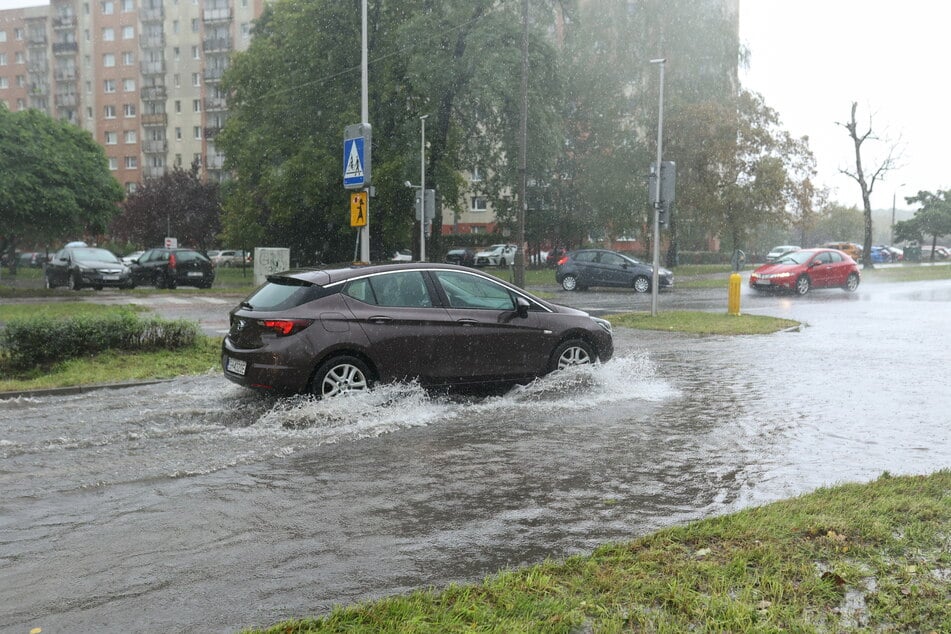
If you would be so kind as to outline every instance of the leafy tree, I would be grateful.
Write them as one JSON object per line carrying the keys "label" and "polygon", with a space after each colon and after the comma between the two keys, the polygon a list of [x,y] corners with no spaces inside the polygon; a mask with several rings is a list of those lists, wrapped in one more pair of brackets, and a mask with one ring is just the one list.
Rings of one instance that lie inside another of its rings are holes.
{"label": "leafy tree", "polygon": [[910,204],[917,203],[923,205],[915,213],[913,218],[906,221],[901,221],[895,224],[895,235],[897,241],[923,241],[923,236],[928,235],[932,236],[931,245],[931,261],[935,259],[935,248],[939,236],[951,234],[951,190],[940,190],[935,192],[921,191],[914,196],[906,198],[906,202]]}
{"label": "leafy tree", "polygon": [[802,246],[806,246],[838,241],[849,241],[851,237],[860,235],[864,227],[863,213],[855,206],[846,207],[840,204],[832,203],[821,209],[816,220],[815,227],[810,237],[802,241]]}
{"label": "leafy tree", "polygon": [[181,246],[190,246],[204,250],[214,245],[220,225],[219,185],[214,182],[203,182],[199,176],[199,166],[195,162],[188,171],[176,167],[159,178],[146,180],[135,192],[131,193],[123,204],[123,213],[113,222],[112,231],[114,237],[146,247],[162,244],[165,236],[175,236]]}
{"label": "leafy tree", "polygon": [[123,199],[123,188],[110,173],[105,153],[88,132],[68,123],[56,120],[36,110],[28,110],[12,113],[0,102],[0,248],[0,253],[7,252],[15,267],[14,251],[18,243],[29,242],[47,243],[68,237],[101,234],[118,211],[117,203]]}
{"label": "leafy tree", "polygon": [[846,129],[853,143],[855,156],[855,170],[840,170],[840,172],[854,179],[860,188],[863,202],[864,214],[864,236],[862,264],[866,268],[874,268],[871,255],[872,237],[872,214],[870,198],[877,181],[884,177],[886,173],[896,167],[895,146],[890,146],[885,157],[876,163],[867,177],[862,158],[862,147],[867,140],[879,140],[873,131],[870,119],[866,130],[860,130],[856,119],[857,103],[852,102],[850,121],[838,124]]}

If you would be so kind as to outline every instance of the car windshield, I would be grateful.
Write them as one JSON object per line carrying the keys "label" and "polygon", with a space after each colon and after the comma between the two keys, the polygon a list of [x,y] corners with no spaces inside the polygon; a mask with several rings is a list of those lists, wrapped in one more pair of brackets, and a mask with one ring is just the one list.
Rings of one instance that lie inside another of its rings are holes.
{"label": "car windshield", "polygon": [[120,263],[119,259],[109,251],[105,249],[93,248],[77,248],[72,251],[72,257],[75,261],[82,262],[111,262]]}
{"label": "car windshield", "polygon": [[787,254],[777,260],[775,264],[804,264],[812,257],[813,253],[809,251],[795,251]]}

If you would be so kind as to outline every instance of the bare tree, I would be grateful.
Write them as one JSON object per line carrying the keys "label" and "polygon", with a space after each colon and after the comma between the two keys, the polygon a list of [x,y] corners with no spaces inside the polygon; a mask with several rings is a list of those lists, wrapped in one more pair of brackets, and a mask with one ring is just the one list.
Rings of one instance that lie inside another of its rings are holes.
{"label": "bare tree", "polygon": [[861,189],[864,209],[864,237],[862,261],[863,268],[874,268],[871,257],[872,227],[871,205],[870,198],[877,181],[883,178],[888,171],[896,168],[898,159],[895,155],[897,144],[890,145],[886,156],[877,167],[871,173],[871,177],[867,179],[863,169],[861,149],[864,142],[868,140],[881,140],[873,133],[870,116],[867,129],[860,134],[856,120],[857,103],[853,102],[851,108],[851,117],[848,123],[837,123],[847,130],[854,144],[856,168],[854,172],[840,168],[840,172],[854,179],[859,185]]}

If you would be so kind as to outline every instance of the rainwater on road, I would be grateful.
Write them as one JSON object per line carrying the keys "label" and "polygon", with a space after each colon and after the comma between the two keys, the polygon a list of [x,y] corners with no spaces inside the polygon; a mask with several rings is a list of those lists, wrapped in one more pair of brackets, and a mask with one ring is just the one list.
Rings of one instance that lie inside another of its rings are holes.
{"label": "rainwater on road", "polygon": [[[0,632],[87,632],[227,632],[325,612],[335,605],[454,582],[475,582],[499,570],[590,551],[600,543],[630,539],[667,526],[796,495],[836,482],[870,480],[883,473],[928,473],[951,466],[951,391],[948,386],[951,339],[951,282],[864,285],[857,294],[822,290],[804,298],[743,296],[743,311],[798,319],[808,327],[767,336],[701,337],[617,329],[615,359],[604,365],[551,376],[503,395],[468,399],[429,394],[413,385],[387,386],[355,397],[316,402],[305,398],[265,399],[231,384],[216,372],[161,384],[59,397],[24,397],[0,402]],[[557,300],[606,312],[630,294],[561,294]]]}

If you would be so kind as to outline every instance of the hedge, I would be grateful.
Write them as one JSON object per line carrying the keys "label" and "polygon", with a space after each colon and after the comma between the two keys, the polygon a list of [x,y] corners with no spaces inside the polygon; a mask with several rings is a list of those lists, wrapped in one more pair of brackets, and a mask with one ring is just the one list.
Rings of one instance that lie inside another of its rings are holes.
{"label": "hedge", "polygon": [[0,347],[13,368],[25,368],[47,365],[70,358],[96,354],[110,349],[132,351],[185,348],[195,344],[200,333],[197,324],[183,320],[166,320],[158,318],[141,318],[132,312],[122,311],[115,314],[99,316],[81,316],[63,319],[39,317],[11,320],[0,334]]}

